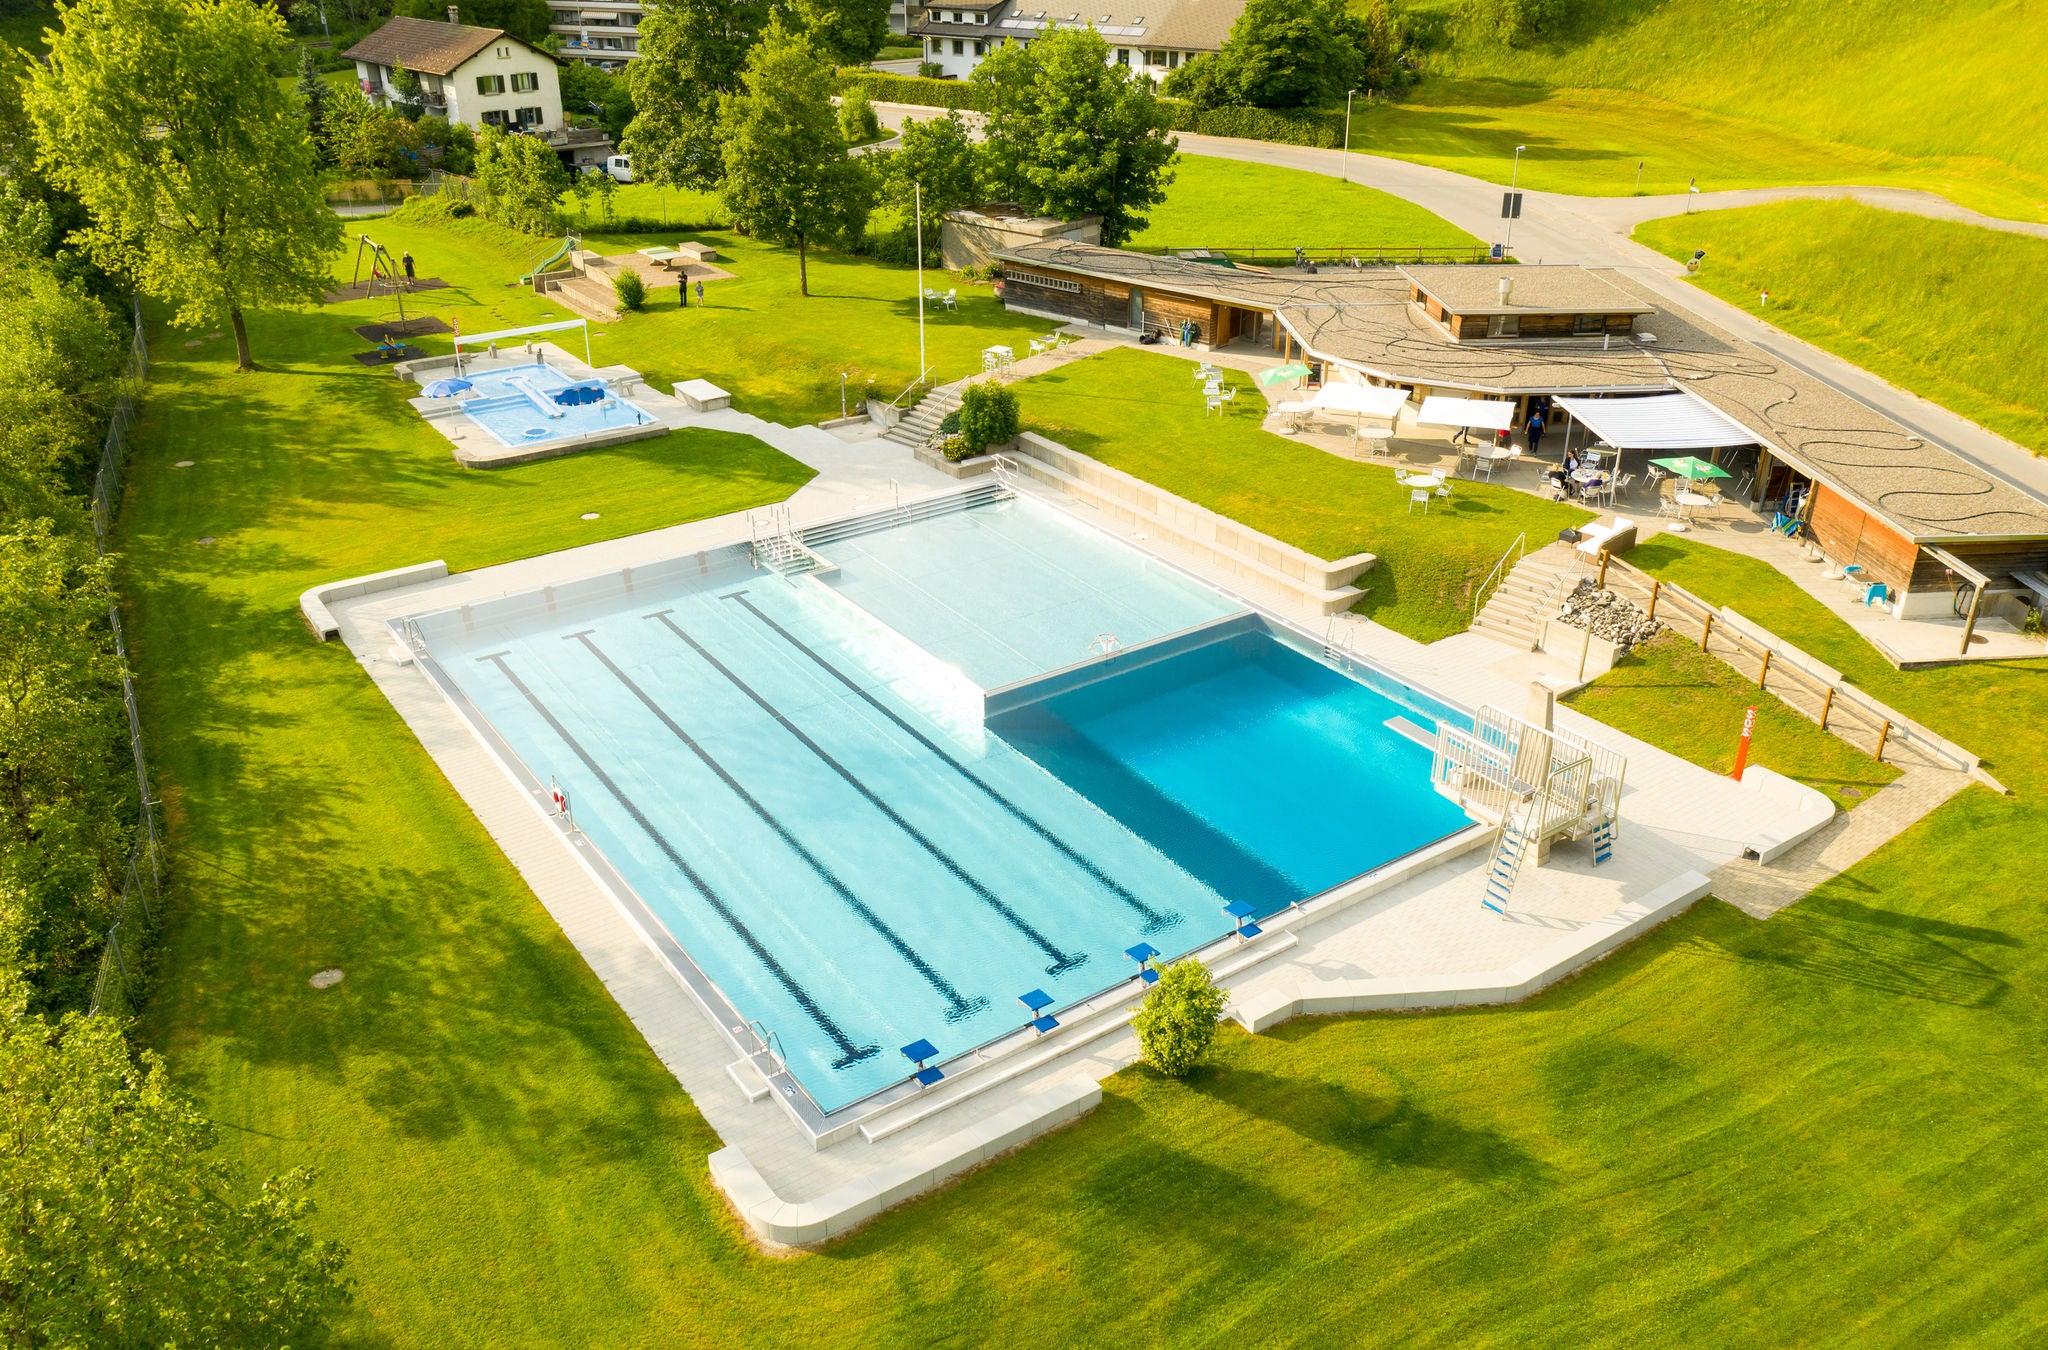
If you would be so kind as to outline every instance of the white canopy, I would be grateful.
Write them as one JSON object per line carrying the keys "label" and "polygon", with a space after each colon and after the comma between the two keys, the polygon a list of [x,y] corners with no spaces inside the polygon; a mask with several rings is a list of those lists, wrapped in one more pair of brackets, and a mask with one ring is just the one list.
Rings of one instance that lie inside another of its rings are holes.
{"label": "white canopy", "polygon": [[1311,405],[1324,411],[1393,419],[1407,402],[1408,392],[1401,389],[1367,385],[1345,384],[1325,384],[1313,397]]}
{"label": "white canopy", "polygon": [[1559,396],[1553,400],[1602,440],[1616,448],[1655,451],[1697,450],[1757,444],[1757,438],[1712,407],[1682,391],[1641,397],[1592,398]]}
{"label": "white canopy", "polygon": [[1515,409],[1514,402],[1473,399],[1448,396],[1429,396],[1424,402],[1416,423],[1423,425],[1504,431],[1511,428]]}

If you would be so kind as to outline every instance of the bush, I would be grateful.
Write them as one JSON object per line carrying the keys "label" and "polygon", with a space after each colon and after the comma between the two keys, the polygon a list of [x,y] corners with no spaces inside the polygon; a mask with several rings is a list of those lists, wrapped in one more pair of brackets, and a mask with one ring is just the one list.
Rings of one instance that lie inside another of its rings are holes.
{"label": "bush", "polygon": [[835,92],[846,97],[858,89],[872,102],[890,102],[951,109],[987,110],[988,92],[984,87],[965,81],[903,76],[863,70],[843,69],[835,76]]}
{"label": "bush", "polygon": [[613,288],[622,307],[628,311],[639,311],[644,307],[647,296],[646,285],[638,273],[629,267],[613,279]]}
{"label": "bush", "polygon": [[870,97],[865,89],[856,87],[847,91],[842,97],[837,116],[841,135],[849,145],[860,145],[879,139],[881,132],[879,121],[872,107]]}
{"label": "bush", "polygon": [[1207,966],[1191,957],[1165,968],[1132,1021],[1139,1038],[1143,1061],[1161,1073],[1182,1078],[1200,1063],[1213,1044],[1228,994],[1215,985]]}
{"label": "bush", "polygon": [[970,457],[972,452],[966,439],[958,434],[945,437],[941,442],[940,449],[946,460],[956,463]]}
{"label": "bush", "polygon": [[1254,107],[1232,106],[1213,109],[1196,114],[1196,124],[1192,129],[1204,135],[1244,138],[1322,148],[1336,148],[1342,144],[1344,119],[1341,112],[1308,112],[1282,113]]}
{"label": "bush", "polygon": [[961,430],[961,410],[957,408],[945,414],[940,423],[938,429],[942,435],[951,436],[958,434]]}
{"label": "bush", "polygon": [[1019,429],[1019,413],[1017,395],[1006,386],[986,381],[969,385],[964,392],[961,406],[958,410],[960,432],[974,454],[981,454],[988,446],[1006,444],[1017,436]]}

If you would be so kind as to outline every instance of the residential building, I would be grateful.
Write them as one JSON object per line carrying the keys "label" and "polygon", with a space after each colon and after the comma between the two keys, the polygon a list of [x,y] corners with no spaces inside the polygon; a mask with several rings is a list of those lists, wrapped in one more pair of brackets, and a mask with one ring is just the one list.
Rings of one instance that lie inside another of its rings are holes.
{"label": "residential building", "polygon": [[1035,0],[950,0],[921,9],[908,30],[923,41],[926,60],[939,66],[944,77],[965,79],[994,46],[1007,41],[1028,42],[1045,31],[1062,28],[1092,28],[1111,44],[1110,59],[1159,81],[1183,64],[1219,50],[1244,6],[1244,0],[1113,0],[1110,11],[1060,13],[1032,7]]}
{"label": "residential building", "polygon": [[638,56],[638,28],[647,13],[644,5],[633,0],[586,0],[582,3],[562,3],[558,0],[552,8],[550,31],[563,39],[560,56],[616,74]]}
{"label": "residential building", "polygon": [[461,25],[458,6],[449,6],[449,22],[399,17],[388,21],[344,54],[355,62],[359,88],[381,106],[393,102],[393,74],[401,67],[419,79],[425,112],[476,128],[493,127],[545,139],[572,169],[602,163],[613,147],[602,131],[573,127],[563,113],[557,59],[500,29]]}

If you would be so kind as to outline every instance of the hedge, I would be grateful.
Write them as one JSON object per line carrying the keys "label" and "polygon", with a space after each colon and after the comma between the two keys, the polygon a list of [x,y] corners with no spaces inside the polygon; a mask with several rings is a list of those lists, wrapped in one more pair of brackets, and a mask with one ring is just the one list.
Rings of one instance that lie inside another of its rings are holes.
{"label": "hedge", "polygon": [[965,81],[906,76],[848,68],[837,72],[836,93],[845,94],[857,89],[865,91],[871,102],[888,102],[940,108],[984,111],[990,89]]}
{"label": "hedge", "polygon": [[1283,113],[1254,107],[1234,106],[1213,109],[1199,113],[1193,130],[1204,135],[1242,138],[1323,148],[1335,148],[1343,143],[1343,119],[1341,114],[1326,112]]}

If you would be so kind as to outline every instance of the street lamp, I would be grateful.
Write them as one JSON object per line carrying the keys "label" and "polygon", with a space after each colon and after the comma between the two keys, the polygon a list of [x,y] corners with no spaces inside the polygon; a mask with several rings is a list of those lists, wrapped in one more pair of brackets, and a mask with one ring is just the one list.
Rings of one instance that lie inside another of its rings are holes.
{"label": "street lamp", "polygon": [[1342,181],[1348,182],[1348,158],[1349,140],[1351,131],[1352,99],[1357,91],[1355,88],[1347,91],[1346,102],[1346,116],[1343,149],[1342,167],[1340,175]]}
{"label": "street lamp", "polygon": [[[1515,150],[1510,192],[1511,204],[1518,182],[1519,156],[1526,149],[1526,145],[1518,145]],[[1509,222],[1505,245],[1506,249],[1511,250],[1513,229],[1515,221],[1518,217],[1520,211],[1511,209],[1509,215]]]}

